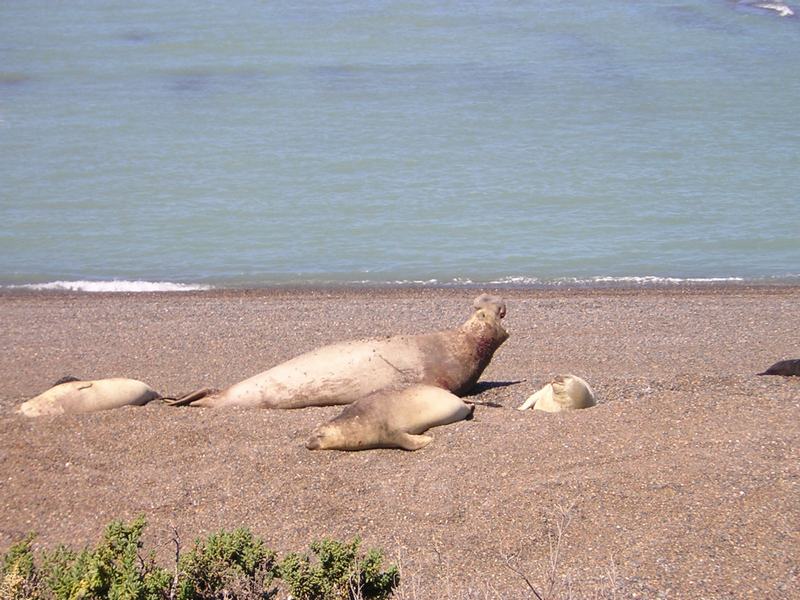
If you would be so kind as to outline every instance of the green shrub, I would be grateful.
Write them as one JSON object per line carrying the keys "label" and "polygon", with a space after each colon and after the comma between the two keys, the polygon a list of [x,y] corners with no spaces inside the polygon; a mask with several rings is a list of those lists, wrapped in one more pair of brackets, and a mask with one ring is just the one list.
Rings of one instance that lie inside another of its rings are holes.
{"label": "green shrub", "polygon": [[2,557],[2,578],[0,582],[0,600],[267,600],[276,594],[275,579],[282,578],[295,600],[382,600],[390,597],[399,580],[396,566],[382,571],[383,556],[377,549],[361,553],[359,538],[347,543],[326,539],[311,543],[311,555],[291,553],[278,565],[275,554],[245,528],[214,534],[205,539],[196,540],[191,550],[181,556],[171,572],[156,565],[153,552],[143,557],[141,538],[145,525],[144,517],[140,517],[128,524],[116,520],[108,525],[98,546],[76,552],[63,546],[35,555],[32,549],[33,534],[12,546]]}
{"label": "green shrub", "polygon": [[311,549],[317,560],[313,560],[308,554],[302,555],[294,553],[287,555],[280,565],[279,570],[281,578],[287,583],[293,598],[297,600],[335,600],[384,599],[390,597],[399,580],[397,568],[393,566],[383,573],[381,570],[383,557],[381,553],[375,550],[369,550],[364,556],[359,555],[360,538],[356,538],[349,543],[345,543],[330,539],[324,539],[311,543]]}
{"label": "green shrub", "polygon": [[195,540],[193,550],[180,558],[179,569],[178,600],[202,600],[218,598],[269,598],[273,592],[270,588],[275,575],[275,553],[265,547],[262,541],[254,538],[251,532],[244,528],[239,528],[231,532],[222,531],[212,535],[206,540]]}
{"label": "green shrub", "polygon": [[36,598],[37,575],[34,564],[34,558],[32,550],[32,542],[36,535],[31,533],[24,539],[13,545],[3,557],[0,585],[0,600],[27,600],[31,598]]}
{"label": "green shrub", "polygon": [[107,526],[103,538],[97,548],[75,552],[61,546],[51,553],[44,553],[40,570],[41,579],[47,588],[57,600],[107,599],[112,600],[161,600],[172,579],[167,571],[156,566],[152,553],[146,558],[141,556],[141,536],[146,523],[142,516],[127,525],[120,521],[114,521]]}
{"label": "green shrub", "polygon": [[85,590],[88,586],[81,584],[86,578],[92,553],[86,549],[78,553],[62,546],[51,552],[43,551],[40,569],[43,587],[50,592],[50,596],[58,600],[68,600],[79,595],[79,590]]}

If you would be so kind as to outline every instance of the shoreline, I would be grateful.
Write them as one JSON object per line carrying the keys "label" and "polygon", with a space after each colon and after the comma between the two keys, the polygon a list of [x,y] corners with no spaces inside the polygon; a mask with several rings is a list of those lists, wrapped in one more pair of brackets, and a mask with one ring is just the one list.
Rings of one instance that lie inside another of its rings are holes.
{"label": "shoreline", "polygon": [[12,283],[0,284],[0,293],[29,292],[139,293],[156,293],[165,292],[184,293],[212,291],[290,290],[300,292],[311,290],[338,290],[367,291],[387,289],[432,289],[436,290],[461,289],[533,290],[628,289],[664,289],[694,287],[800,287],[800,274],[782,276],[746,277],[693,277],[625,276],[565,277],[546,279],[519,277],[510,277],[481,282],[456,279],[451,281],[423,280],[377,281],[320,281],[208,282],[132,279],[70,280],[66,279],[35,283]]}
{"label": "shoreline", "polygon": [[387,295],[407,293],[455,294],[488,291],[509,295],[530,294],[593,294],[684,293],[725,293],[734,291],[752,293],[768,293],[772,291],[800,290],[800,281],[792,278],[767,282],[759,281],[693,281],[630,283],[617,281],[613,282],[546,284],[461,283],[455,284],[381,283],[371,284],[349,283],[270,284],[261,286],[223,287],[210,286],[206,289],[111,290],[59,289],[42,289],[23,286],[0,286],[0,297],[73,296],[129,296],[144,297],[161,295],[179,297],[226,295],[269,295],[370,294]]}
{"label": "shoreline", "polygon": [[[150,539],[167,553],[170,527],[177,526],[183,539],[246,525],[279,552],[305,547],[313,538],[362,536],[365,546],[383,548],[389,562],[402,562],[407,597],[524,598],[530,591],[503,559],[508,556],[538,585],[548,558],[548,531],[559,508],[574,505],[560,569],[582,598],[605,585],[610,556],[620,583],[619,597],[785,597],[800,584],[796,551],[800,538],[800,378],[755,376],[778,359],[800,356],[792,315],[800,314],[800,286],[713,285],[657,288],[571,289],[428,288],[297,288],[144,293],[0,291],[0,335],[7,350],[0,358],[0,465],[0,552],[35,528],[40,546],[95,544],[108,521],[146,515]],[[433,429],[434,443],[418,452],[384,450],[350,453],[305,450],[304,442],[315,426],[339,414],[341,407],[281,411],[174,408],[158,404],[91,414],[24,419],[13,408],[66,374],[89,378],[119,375],[142,379],[164,395],[232,384],[305,351],[331,342],[392,334],[413,334],[458,326],[470,312],[473,298],[481,291],[498,291],[509,302],[505,326],[511,334],[480,379],[475,419]],[[579,374],[591,384],[601,401],[596,408],[556,416],[515,409],[555,373]]]}

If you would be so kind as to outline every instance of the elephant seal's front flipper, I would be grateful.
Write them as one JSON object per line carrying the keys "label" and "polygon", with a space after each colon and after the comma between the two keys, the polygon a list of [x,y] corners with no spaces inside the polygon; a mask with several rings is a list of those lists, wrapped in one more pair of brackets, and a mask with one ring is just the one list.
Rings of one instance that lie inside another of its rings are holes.
{"label": "elephant seal's front flipper", "polygon": [[423,435],[415,435],[403,432],[400,432],[395,435],[396,446],[407,451],[413,451],[418,450],[430,444],[433,440],[433,436]]}

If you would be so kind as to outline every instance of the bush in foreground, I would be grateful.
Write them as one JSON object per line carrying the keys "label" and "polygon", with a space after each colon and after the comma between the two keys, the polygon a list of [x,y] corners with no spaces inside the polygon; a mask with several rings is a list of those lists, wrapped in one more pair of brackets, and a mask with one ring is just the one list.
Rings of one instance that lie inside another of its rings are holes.
{"label": "bush in foreground", "polygon": [[143,556],[141,537],[146,524],[141,516],[129,524],[117,520],[108,525],[97,547],[76,552],[62,545],[53,551],[33,552],[32,545],[34,536],[30,535],[10,548],[3,557],[0,585],[0,600],[210,600],[219,599],[242,600],[266,600],[275,597],[279,587],[285,586],[296,600],[360,600],[389,598],[400,582],[396,566],[382,571],[383,554],[376,550],[360,551],[360,539],[348,543],[327,539],[311,543],[311,554],[291,553],[278,563],[275,553],[245,528],[213,534],[205,539],[197,539],[189,552],[181,555],[179,538],[175,537],[176,559],[171,571],[157,565],[152,551]]}
{"label": "bush in foreground", "polygon": [[365,598],[384,599],[390,597],[399,580],[397,567],[391,567],[386,571],[381,571],[383,557],[379,551],[370,550],[362,558],[359,552],[360,540],[357,538],[348,543],[327,539],[311,543],[311,549],[317,560],[308,555],[289,554],[280,565],[280,576],[287,582],[293,598],[300,600],[310,600],[321,598],[341,600]]}
{"label": "bush in foreground", "polygon": [[180,557],[178,561],[177,580],[177,600],[203,600],[224,597],[247,598],[269,598],[273,592],[271,586],[277,573],[276,554],[270,550],[246,528],[239,528],[231,532],[222,531],[209,537],[205,540],[198,539],[189,553]]}

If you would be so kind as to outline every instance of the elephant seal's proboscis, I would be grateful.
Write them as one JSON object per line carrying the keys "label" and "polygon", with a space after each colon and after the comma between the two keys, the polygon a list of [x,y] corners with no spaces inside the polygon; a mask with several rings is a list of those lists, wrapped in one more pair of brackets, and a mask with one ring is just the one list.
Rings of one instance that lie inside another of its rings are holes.
{"label": "elephant seal's proboscis", "polygon": [[467,404],[454,394],[438,387],[427,385],[414,385],[397,391],[387,390],[370,395],[347,406],[341,414],[325,424],[318,426],[306,443],[306,447],[312,450],[329,449],[354,451],[378,448],[401,448],[407,450],[417,450],[429,444],[434,438],[422,434],[430,428],[470,418],[475,407]]}
{"label": "elephant seal's proboscis", "polygon": [[348,404],[384,389],[396,389],[415,384],[433,385],[460,395],[467,393],[475,384],[490,361],[495,351],[509,336],[501,322],[506,313],[505,302],[499,297],[483,294],[474,300],[474,313],[460,328],[427,334],[399,336],[337,343],[308,352],[214,394],[196,393],[170,404],[209,407],[226,407],[230,406],[292,409],[305,407]]}
{"label": "elephant seal's proboscis", "polygon": [[21,404],[17,412],[29,417],[64,414],[86,413],[117,408],[124,406],[141,406],[160,397],[158,393],[145,383],[139,380],[124,378],[111,378],[85,381],[67,377],[67,381],[61,380],[45,392]]}

